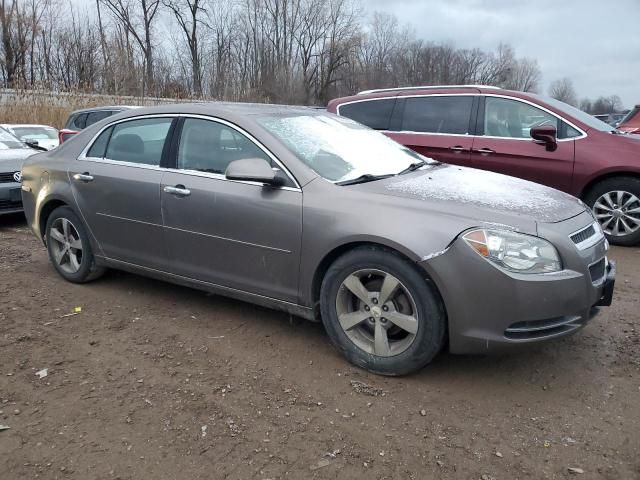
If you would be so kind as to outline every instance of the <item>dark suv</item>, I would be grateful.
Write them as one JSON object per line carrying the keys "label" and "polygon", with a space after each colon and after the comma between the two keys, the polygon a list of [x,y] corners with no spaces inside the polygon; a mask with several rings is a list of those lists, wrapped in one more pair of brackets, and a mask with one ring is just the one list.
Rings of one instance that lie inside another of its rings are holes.
{"label": "dark suv", "polygon": [[482,86],[447,86],[443,87],[414,87],[366,91],[354,96],[335,99],[328,104],[328,111],[350,118],[383,132],[395,140],[426,156],[448,163],[469,166],[515,176],[553,187],[583,199],[592,209],[611,243],[626,245],[640,245],[640,137],[619,134],[613,127],[565,103],[538,95]]}
{"label": "dark suv", "polygon": [[131,109],[137,107],[129,106],[120,105],[116,106],[94,107],[74,111],[70,114],[63,128],[58,133],[60,144],[88,126],[122,111]]}

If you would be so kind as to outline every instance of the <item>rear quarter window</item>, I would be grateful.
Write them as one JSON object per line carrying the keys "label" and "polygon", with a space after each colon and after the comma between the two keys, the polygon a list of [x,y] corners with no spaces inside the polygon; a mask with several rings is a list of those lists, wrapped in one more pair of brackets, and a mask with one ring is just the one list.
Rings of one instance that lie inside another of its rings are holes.
{"label": "rear quarter window", "polygon": [[361,101],[340,105],[338,109],[339,114],[377,130],[389,130],[391,119],[395,104],[395,98],[386,99]]}

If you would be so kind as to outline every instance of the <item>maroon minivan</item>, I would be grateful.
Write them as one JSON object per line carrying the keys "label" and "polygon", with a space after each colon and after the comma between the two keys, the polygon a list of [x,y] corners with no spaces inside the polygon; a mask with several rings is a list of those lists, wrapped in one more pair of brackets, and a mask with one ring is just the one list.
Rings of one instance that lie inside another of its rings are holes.
{"label": "maroon minivan", "polygon": [[526,179],[562,190],[582,199],[591,207],[611,243],[623,245],[640,245],[640,136],[622,134],[609,125],[584,112],[557,100],[534,94],[483,86],[456,86],[434,87],[429,86],[364,91],[354,96],[335,99],[328,103],[328,111],[350,118],[382,132],[419,153],[443,162],[494,171]]}

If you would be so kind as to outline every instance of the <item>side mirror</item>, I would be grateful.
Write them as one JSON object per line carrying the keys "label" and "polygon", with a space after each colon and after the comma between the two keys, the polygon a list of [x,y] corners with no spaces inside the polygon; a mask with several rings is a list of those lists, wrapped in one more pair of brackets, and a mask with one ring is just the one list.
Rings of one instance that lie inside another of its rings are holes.
{"label": "side mirror", "polygon": [[530,136],[536,141],[545,145],[547,151],[555,151],[557,148],[557,131],[555,126],[549,125],[544,125],[536,127],[530,129]]}
{"label": "side mirror", "polygon": [[261,158],[250,158],[246,159],[241,159],[233,161],[228,165],[225,173],[225,177],[230,180],[258,182],[277,187],[284,185],[284,180],[275,173],[268,161]]}
{"label": "side mirror", "polygon": [[26,139],[28,140],[24,140],[25,145],[33,149],[41,151],[46,151],[48,150],[44,147],[39,145],[38,141],[33,139]]}

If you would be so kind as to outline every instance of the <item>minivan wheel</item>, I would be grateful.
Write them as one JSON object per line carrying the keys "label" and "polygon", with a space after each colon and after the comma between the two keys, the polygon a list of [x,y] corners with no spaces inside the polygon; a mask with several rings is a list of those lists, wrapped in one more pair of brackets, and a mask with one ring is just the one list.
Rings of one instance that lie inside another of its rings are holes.
{"label": "minivan wheel", "polygon": [[640,179],[628,177],[617,177],[604,180],[591,189],[585,199],[586,203],[591,207],[610,243],[618,245],[632,246],[640,244]]}
{"label": "minivan wheel", "polygon": [[336,348],[352,363],[372,372],[387,375],[403,375],[419,370],[431,361],[442,348],[445,336],[445,318],[441,301],[423,272],[399,255],[389,251],[373,247],[361,247],[348,252],[333,263],[323,279],[320,297],[322,320],[329,337]]}
{"label": "minivan wheel", "polygon": [[75,213],[68,207],[59,207],[52,212],[47,220],[46,227],[46,241],[49,257],[56,271],[66,280],[76,283],[84,283],[96,279],[104,273],[104,269],[96,265],[88,237],[84,225]]}

